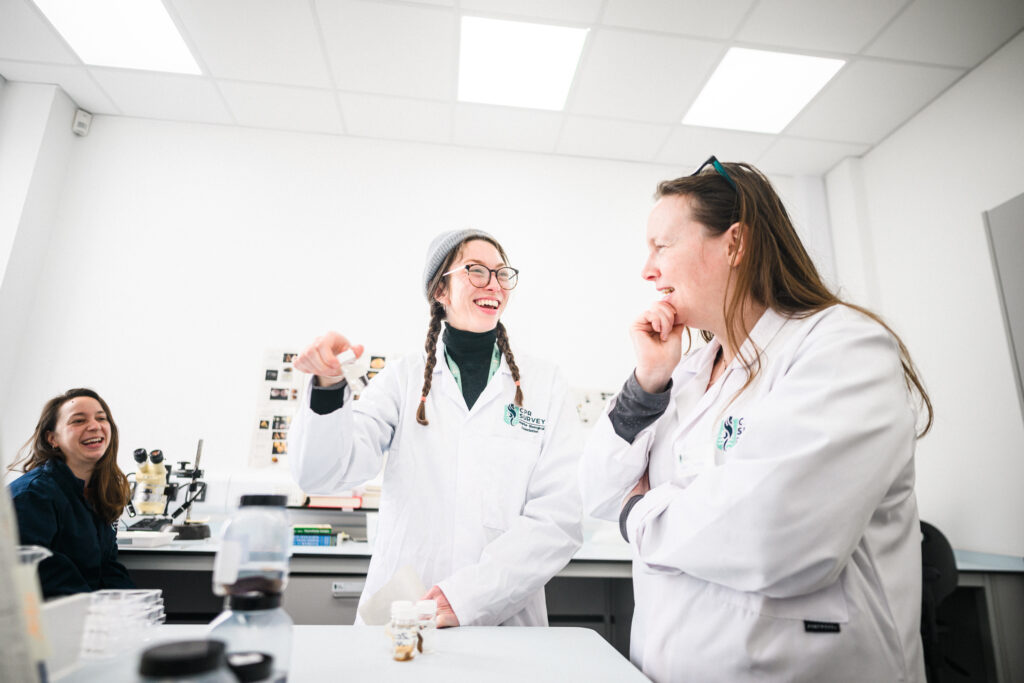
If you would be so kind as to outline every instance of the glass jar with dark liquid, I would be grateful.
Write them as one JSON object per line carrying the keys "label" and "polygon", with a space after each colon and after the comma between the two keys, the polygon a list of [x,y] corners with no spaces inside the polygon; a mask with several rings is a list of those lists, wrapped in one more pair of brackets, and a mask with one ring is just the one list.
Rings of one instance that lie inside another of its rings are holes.
{"label": "glass jar with dark liquid", "polygon": [[213,576],[213,592],[217,595],[240,595],[254,592],[267,593],[281,593],[287,584],[289,559],[292,552],[292,529],[285,507],[287,497],[283,495],[242,495],[238,510],[225,527],[215,561]]}

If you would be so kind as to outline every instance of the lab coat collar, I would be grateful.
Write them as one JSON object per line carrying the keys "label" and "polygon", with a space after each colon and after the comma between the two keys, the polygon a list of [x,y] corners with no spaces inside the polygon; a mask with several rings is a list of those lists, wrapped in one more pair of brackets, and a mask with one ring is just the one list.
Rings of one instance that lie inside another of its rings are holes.
{"label": "lab coat collar", "polygon": [[[741,355],[752,361],[759,350],[763,352],[789,319],[769,308],[764,312],[751,331],[741,348],[742,354],[737,354],[730,364],[729,369],[738,368],[743,369]],[[717,338],[712,338],[705,346],[691,353],[684,358],[673,374],[675,386],[679,386],[683,380],[699,374],[713,363],[721,344]]]}

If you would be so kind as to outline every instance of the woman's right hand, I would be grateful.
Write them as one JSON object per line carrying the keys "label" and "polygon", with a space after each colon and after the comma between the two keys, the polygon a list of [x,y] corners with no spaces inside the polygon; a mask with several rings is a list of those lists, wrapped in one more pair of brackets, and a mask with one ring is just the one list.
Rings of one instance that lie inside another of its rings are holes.
{"label": "woman's right hand", "polygon": [[316,376],[319,386],[326,387],[339,383],[344,379],[337,356],[347,350],[352,349],[357,358],[361,356],[364,350],[362,345],[351,345],[346,337],[333,330],[319,337],[294,360],[293,365],[296,369]]}
{"label": "woman's right hand", "polygon": [[649,393],[660,393],[665,389],[682,356],[681,338],[685,325],[676,323],[676,310],[667,301],[662,300],[656,302],[633,322],[630,330],[637,360],[635,374],[638,382],[643,390]]}

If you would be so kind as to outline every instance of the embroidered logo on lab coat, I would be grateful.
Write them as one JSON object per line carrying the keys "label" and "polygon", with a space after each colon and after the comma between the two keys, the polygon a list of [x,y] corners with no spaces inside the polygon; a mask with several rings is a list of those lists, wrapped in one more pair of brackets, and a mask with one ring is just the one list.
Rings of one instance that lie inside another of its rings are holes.
{"label": "embroidered logo on lab coat", "polygon": [[535,417],[530,410],[511,404],[507,404],[504,409],[504,422],[511,427],[519,427],[522,431],[530,433],[537,433],[545,430],[546,424],[546,419]]}
{"label": "embroidered logo on lab coat", "polygon": [[720,450],[725,451],[735,446],[740,436],[744,431],[743,418],[736,418],[729,416],[722,421],[716,440],[716,447]]}

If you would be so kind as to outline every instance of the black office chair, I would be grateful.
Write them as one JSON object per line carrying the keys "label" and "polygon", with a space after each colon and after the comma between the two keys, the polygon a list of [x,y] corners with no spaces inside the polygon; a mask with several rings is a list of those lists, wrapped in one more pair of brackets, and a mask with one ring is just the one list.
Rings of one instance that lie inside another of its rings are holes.
{"label": "black office chair", "polygon": [[949,674],[950,670],[964,674],[968,673],[944,656],[939,646],[939,636],[942,625],[937,618],[937,611],[942,602],[955,590],[958,580],[958,573],[953,551],[947,539],[938,529],[923,520],[920,524],[923,536],[922,541],[922,569],[923,573],[921,629],[927,681],[931,683],[939,683],[950,678]]}

